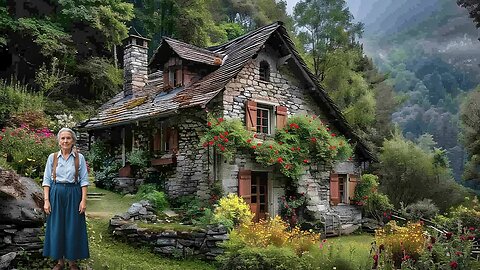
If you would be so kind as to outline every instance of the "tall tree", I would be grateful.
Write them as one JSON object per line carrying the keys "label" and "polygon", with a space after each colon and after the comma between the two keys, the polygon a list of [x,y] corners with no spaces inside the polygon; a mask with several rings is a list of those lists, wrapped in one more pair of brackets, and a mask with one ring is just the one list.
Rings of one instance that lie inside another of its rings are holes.
{"label": "tall tree", "polygon": [[460,117],[462,130],[461,135],[461,140],[468,153],[469,159],[466,165],[463,178],[480,184],[480,86],[468,95],[461,107],[461,113]]}
{"label": "tall tree", "polygon": [[353,16],[350,12],[344,0],[305,0],[297,3],[294,9],[294,17],[298,30],[298,34],[304,45],[304,49],[311,57],[314,74],[322,81],[325,77],[325,73],[329,66],[327,55],[336,49],[348,47],[354,43],[356,37],[360,37],[363,32],[363,23],[353,23]]}

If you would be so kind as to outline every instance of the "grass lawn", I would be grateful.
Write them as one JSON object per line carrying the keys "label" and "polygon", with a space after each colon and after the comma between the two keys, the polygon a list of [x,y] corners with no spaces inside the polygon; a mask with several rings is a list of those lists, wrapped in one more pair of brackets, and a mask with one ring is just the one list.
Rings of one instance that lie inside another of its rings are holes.
{"label": "grass lawn", "polygon": [[136,248],[125,243],[113,239],[108,232],[108,224],[109,220],[113,215],[125,212],[135,200],[135,199],[97,188],[89,188],[89,192],[102,193],[106,194],[99,200],[91,200],[87,202],[87,217],[90,252],[91,258],[81,264],[96,270],[107,269],[142,269],[174,270],[178,269],[186,270],[190,269],[201,270],[215,269],[213,265],[202,261],[197,260],[185,261],[162,257],[149,251],[149,248]]}
{"label": "grass lawn", "polygon": [[373,261],[371,258],[370,253],[371,244],[374,240],[374,236],[367,234],[363,234],[359,235],[355,235],[343,236],[331,238],[327,238],[326,242],[323,243],[323,255],[328,258],[337,257],[350,262],[354,265],[356,265],[357,269],[371,269]]}

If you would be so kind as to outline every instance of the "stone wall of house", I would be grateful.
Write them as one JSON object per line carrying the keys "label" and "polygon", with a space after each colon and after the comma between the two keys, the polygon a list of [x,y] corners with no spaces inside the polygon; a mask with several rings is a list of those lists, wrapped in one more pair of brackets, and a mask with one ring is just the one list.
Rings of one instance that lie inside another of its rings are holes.
{"label": "stone wall of house", "polygon": [[[289,115],[300,114],[314,114],[320,117],[324,123],[328,124],[327,120],[323,117],[318,103],[313,99],[306,89],[300,87],[306,83],[298,80],[300,76],[293,66],[286,64],[278,65],[278,53],[267,45],[265,49],[261,51],[256,58],[249,61],[238,75],[232,81],[228,83],[223,94],[223,115],[227,118],[239,118],[245,121],[245,103],[249,99],[272,106],[287,106]],[[336,207],[330,206],[329,195],[329,184],[330,168],[319,167],[307,169],[299,181],[298,192],[304,192],[310,198],[308,208],[318,219],[323,213],[334,212]],[[243,166],[254,169],[256,165],[253,157],[245,156],[240,156],[231,164],[220,163],[220,172],[225,190],[235,192],[238,187],[238,166]],[[272,193],[271,203],[275,204],[284,193],[283,188],[284,184],[278,180],[285,181],[281,175],[274,176],[272,183]],[[268,61],[270,68],[270,82],[260,80],[259,66],[261,61]],[[351,162],[336,164],[340,172],[353,173],[358,171],[358,167]],[[256,168],[261,171],[266,168]],[[271,209],[277,209],[273,205]],[[360,211],[354,209],[357,213]]]}
{"label": "stone wall of house", "polygon": [[280,197],[285,196],[285,187],[287,178],[280,173],[275,171],[273,167],[268,167],[266,168],[257,163],[251,153],[244,151],[239,151],[236,156],[234,162],[226,162],[221,156],[217,161],[217,179],[222,180],[223,189],[225,193],[234,193],[238,194],[238,174],[240,169],[244,169],[256,171],[268,172],[268,186],[271,191],[268,195],[268,211],[272,216],[280,214]]}
{"label": "stone wall of house", "polygon": [[[260,52],[256,58],[249,61],[236,77],[226,85],[224,93],[223,113],[225,117],[245,119],[245,112],[244,107],[246,100],[252,99],[261,103],[263,100],[267,104],[286,106],[288,109],[288,114],[291,115],[300,113],[322,115],[319,106],[307,92],[299,86],[303,83],[295,79],[292,68],[288,65],[277,66],[278,57],[276,52],[268,46],[265,51]],[[260,80],[259,65],[260,61],[268,61],[270,68],[270,82]]]}
{"label": "stone wall of house", "polygon": [[187,258],[194,257],[213,261],[216,257],[224,252],[223,248],[219,247],[219,243],[228,240],[228,234],[226,228],[220,225],[211,225],[204,229],[195,229],[190,231],[184,230],[158,230],[139,227],[138,222],[152,223],[157,221],[156,217],[151,206],[148,202],[144,201],[138,203],[134,203],[127,212],[113,217],[110,221],[110,230],[115,238],[123,239],[127,242],[136,246],[150,246],[154,252],[163,256],[173,256]]}
{"label": "stone wall of house", "polygon": [[166,184],[166,188],[169,195],[175,197],[185,195],[196,195],[202,198],[206,198],[209,193],[209,167],[207,154],[207,150],[203,148],[200,142],[201,134],[205,133],[206,125],[206,113],[200,113],[196,110],[187,111],[183,114],[175,121],[179,131],[179,147],[177,155],[177,164],[169,178]]}

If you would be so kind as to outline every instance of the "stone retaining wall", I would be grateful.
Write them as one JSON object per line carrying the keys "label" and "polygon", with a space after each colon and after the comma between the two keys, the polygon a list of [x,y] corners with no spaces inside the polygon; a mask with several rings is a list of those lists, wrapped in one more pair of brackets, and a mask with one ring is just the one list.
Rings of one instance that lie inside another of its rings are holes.
{"label": "stone retaining wall", "polygon": [[200,229],[184,230],[156,230],[139,226],[138,222],[150,223],[157,221],[156,217],[152,217],[153,212],[151,206],[145,201],[133,204],[131,208],[124,214],[114,216],[110,221],[110,230],[115,238],[125,240],[129,243],[135,246],[150,246],[154,252],[162,255],[187,258],[193,257],[208,260],[213,260],[225,251],[217,245],[228,239],[228,234],[226,228],[220,225],[211,225],[204,229]]}

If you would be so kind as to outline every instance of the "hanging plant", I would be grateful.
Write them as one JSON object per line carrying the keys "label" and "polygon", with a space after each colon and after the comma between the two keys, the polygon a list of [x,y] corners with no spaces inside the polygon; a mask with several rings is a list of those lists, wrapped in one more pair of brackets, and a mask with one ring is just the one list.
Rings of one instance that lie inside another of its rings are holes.
{"label": "hanging plant", "polygon": [[248,148],[253,151],[257,162],[265,166],[278,165],[282,174],[297,181],[305,171],[305,167],[314,164],[321,163],[330,164],[338,160],[345,160],[351,156],[353,152],[352,148],[345,138],[334,133],[315,116],[302,115],[290,117],[285,128],[276,131],[273,140],[261,140],[257,138],[257,134],[246,130],[242,122],[238,119],[226,120],[222,118],[217,118],[209,117],[208,125],[209,129],[202,138],[201,141],[204,147],[216,147],[223,156],[228,160],[232,160],[238,148]]}

